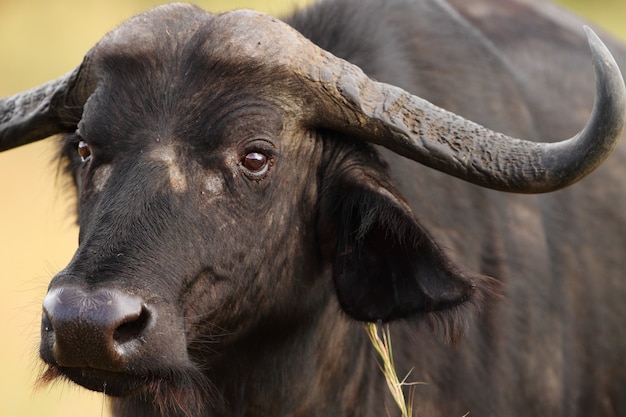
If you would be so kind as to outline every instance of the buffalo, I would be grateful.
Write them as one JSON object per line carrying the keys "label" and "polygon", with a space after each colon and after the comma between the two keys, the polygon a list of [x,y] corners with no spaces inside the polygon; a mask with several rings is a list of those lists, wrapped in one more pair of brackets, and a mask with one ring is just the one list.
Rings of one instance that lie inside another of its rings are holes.
{"label": "buffalo", "polygon": [[425,384],[414,388],[415,403],[421,416],[617,416],[626,414],[626,303],[626,146],[620,141],[626,118],[626,91],[618,67],[626,68],[626,48],[606,35],[608,47],[578,18],[538,0],[391,0],[323,0],[283,20],[246,10],[214,15],[185,3],[162,6],[130,19],[98,41],[75,70],[49,83],[0,101],[0,151],[59,134],[59,158],[77,193],[78,249],[68,265],[53,277],[43,302],[40,355],[46,366],[41,383],[63,379],[111,396],[115,416],[384,416],[394,409],[362,322],[390,322],[398,373]]}

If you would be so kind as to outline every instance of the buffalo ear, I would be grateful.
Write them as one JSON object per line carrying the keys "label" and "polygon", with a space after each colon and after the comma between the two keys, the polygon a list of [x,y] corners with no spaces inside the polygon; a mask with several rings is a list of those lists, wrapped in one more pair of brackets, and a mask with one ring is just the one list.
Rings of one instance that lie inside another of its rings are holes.
{"label": "buffalo ear", "polygon": [[418,317],[432,313],[448,311],[468,301],[473,305],[480,296],[481,281],[489,278],[464,273],[450,261],[427,232],[418,222],[409,208],[392,187],[361,172],[353,175],[345,172],[335,183],[329,200],[333,200],[331,213],[335,226],[334,281],[340,305],[346,313],[357,320],[368,321],[388,321],[401,318]]}

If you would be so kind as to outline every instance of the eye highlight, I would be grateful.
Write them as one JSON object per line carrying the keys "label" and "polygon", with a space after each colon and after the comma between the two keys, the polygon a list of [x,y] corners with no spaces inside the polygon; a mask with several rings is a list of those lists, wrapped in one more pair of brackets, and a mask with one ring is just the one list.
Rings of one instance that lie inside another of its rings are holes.
{"label": "eye highlight", "polygon": [[83,162],[87,161],[91,156],[91,150],[89,146],[84,140],[80,140],[77,146],[77,150]]}

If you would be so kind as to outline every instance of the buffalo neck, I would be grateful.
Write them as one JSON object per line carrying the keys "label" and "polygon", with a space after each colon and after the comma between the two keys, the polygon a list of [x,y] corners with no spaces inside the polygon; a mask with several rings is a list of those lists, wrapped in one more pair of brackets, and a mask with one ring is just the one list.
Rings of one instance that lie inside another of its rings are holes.
{"label": "buffalo neck", "polygon": [[363,330],[363,325],[342,315],[338,320],[336,313],[340,308],[331,302],[326,310],[330,314],[324,314],[311,321],[309,325],[279,334],[267,332],[256,341],[250,340],[245,347],[233,351],[223,365],[214,369],[211,376],[223,397],[218,412],[209,415],[268,416],[368,415],[372,405],[363,402],[363,397],[371,401],[377,396],[373,394],[376,386],[382,387],[376,366],[376,358]]}

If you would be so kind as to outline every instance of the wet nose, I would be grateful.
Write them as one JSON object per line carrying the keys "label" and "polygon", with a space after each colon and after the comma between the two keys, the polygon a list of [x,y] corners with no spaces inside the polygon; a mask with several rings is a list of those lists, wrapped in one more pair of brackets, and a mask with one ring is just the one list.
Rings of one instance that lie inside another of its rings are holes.
{"label": "wet nose", "polygon": [[101,289],[89,291],[74,287],[63,287],[50,290],[43,302],[42,335],[42,357],[51,359],[56,365],[64,367],[86,367],[109,370],[123,370],[129,359],[143,344],[144,336],[153,322],[153,315],[141,297],[113,289]]}

